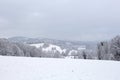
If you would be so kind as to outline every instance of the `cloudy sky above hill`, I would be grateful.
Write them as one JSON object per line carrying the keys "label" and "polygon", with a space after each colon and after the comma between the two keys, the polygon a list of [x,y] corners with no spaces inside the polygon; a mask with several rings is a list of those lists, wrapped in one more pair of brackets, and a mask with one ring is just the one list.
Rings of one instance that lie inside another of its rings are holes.
{"label": "cloudy sky above hill", "polygon": [[42,37],[58,39],[67,40],[77,40],[81,41],[86,40],[86,41],[103,40],[109,39],[119,34],[120,30],[120,1],[118,0],[0,0],[0,37],[8,37],[17,36],[36,37]]}

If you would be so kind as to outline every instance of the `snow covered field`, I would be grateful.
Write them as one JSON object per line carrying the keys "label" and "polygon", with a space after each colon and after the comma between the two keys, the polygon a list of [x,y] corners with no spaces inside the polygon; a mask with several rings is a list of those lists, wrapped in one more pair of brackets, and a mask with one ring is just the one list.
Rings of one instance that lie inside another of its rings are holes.
{"label": "snow covered field", "polygon": [[33,58],[15,57],[6,57],[0,56],[0,80],[120,80],[120,75],[119,77],[120,71],[120,62],[109,61],[105,61],[89,60],[85,60],[63,59],[59,59],[41,58]]}

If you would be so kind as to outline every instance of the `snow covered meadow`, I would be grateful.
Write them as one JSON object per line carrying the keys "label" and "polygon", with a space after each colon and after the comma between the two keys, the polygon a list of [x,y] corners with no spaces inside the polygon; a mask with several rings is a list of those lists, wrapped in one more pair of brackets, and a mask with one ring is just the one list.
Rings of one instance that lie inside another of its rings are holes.
{"label": "snow covered meadow", "polygon": [[105,61],[91,60],[73,59],[64,59],[46,58],[40,58],[20,57],[16,57],[0,56],[0,80],[120,80],[120,75],[119,77],[120,69],[120,62],[114,61]]}

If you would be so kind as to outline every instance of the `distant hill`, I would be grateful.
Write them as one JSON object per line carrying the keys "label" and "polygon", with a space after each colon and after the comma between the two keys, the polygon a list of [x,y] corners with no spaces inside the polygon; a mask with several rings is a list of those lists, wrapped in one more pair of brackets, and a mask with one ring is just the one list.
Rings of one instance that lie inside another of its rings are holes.
{"label": "distant hill", "polygon": [[7,39],[12,42],[16,42],[30,44],[44,43],[48,44],[52,44],[62,47],[62,48],[75,49],[79,48],[81,46],[85,46],[87,50],[88,49],[95,49],[96,47],[97,42],[91,41],[86,42],[88,41],[69,41],[59,40],[44,38],[34,38],[20,37],[12,37]]}

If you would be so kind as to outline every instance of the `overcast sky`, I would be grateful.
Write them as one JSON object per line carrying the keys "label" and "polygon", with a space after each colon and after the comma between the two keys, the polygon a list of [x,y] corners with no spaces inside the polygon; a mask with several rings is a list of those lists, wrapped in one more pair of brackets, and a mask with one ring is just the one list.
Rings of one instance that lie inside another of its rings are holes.
{"label": "overcast sky", "polygon": [[57,39],[66,40],[76,40],[83,41],[83,40],[87,41],[104,40],[109,39],[119,34],[120,30],[120,0],[0,0],[0,37],[9,37],[16,36],[35,37],[41,37]]}

